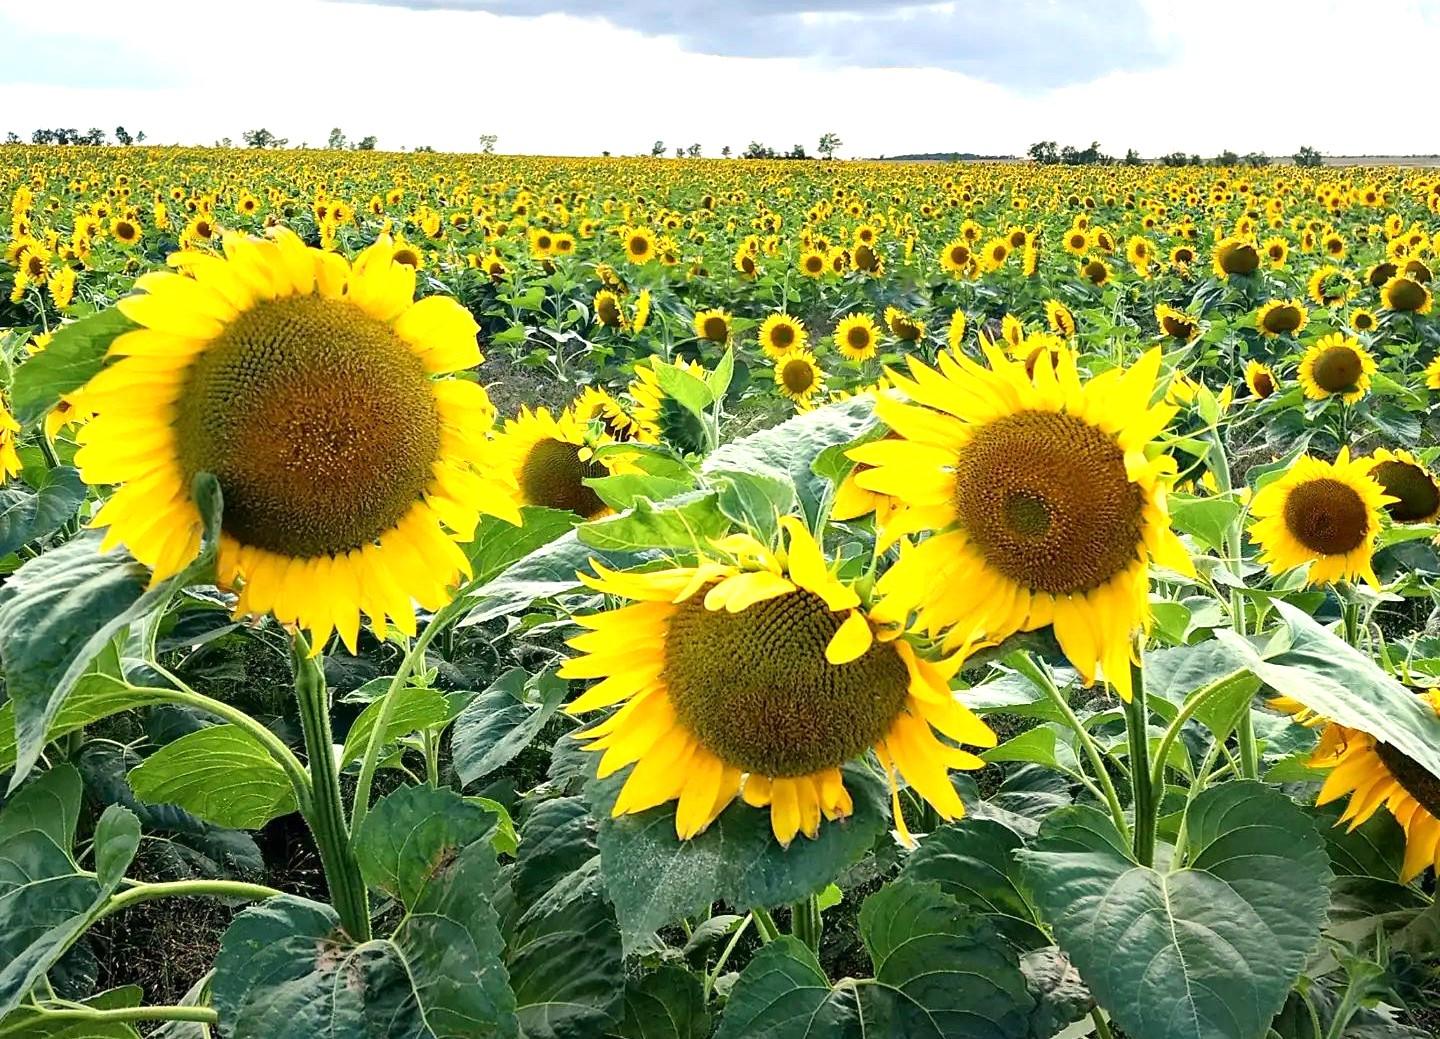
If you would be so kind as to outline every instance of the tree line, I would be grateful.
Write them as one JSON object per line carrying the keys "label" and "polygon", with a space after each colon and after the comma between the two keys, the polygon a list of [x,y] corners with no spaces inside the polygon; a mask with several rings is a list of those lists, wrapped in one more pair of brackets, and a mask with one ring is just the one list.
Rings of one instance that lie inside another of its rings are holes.
{"label": "tree line", "polygon": [[[76,128],[37,128],[30,134],[30,143],[38,145],[85,146],[103,146],[110,143],[109,136],[102,128],[92,127],[83,132]],[[143,131],[131,135],[124,126],[117,126],[113,134],[115,143],[124,146],[143,143],[147,137]],[[21,136],[12,131],[6,134],[5,144],[23,144]]]}
{"label": "tree line", "polygon": [[[1031,145],[1027,152],[1031,160],[1042,165],[1143,165],[1145,161],[1134,148],[1129,149],[1122,160],[1105,153],[1098,142],[1092,142],[1087,148],[1081,149],[1071,145],[1058,146],[1056,141],[1041,141]],[[1252,152],[1241,155],[1228,149],[1208,158],[1180,151],[1172,152],[1159,157],[1158,164],[1165,166],[1243,166],[1259,167],[1271,165],[1273,159],[1265,152]],[[1317,167],[1323,165],[1323,155],[1316,149],[1308,145],[1302,147],[1291,157],[1294,164],[1300,167]]]}

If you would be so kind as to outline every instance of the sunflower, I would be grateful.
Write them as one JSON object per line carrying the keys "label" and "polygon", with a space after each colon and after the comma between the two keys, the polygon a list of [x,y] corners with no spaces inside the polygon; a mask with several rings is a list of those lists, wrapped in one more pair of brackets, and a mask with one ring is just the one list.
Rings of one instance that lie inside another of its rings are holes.
{"label": "sunflower", "polygon": [[1356,333],[1366,333],[1374,331],[1378,325],[1378,321],[1374,312],[1365,308],[1357,308],[1351,313],[1349,321],[1350,326]]}
{"label": "sunflower", "polygon": [[893,306],[888,306],[885,312],[884,320],[892,335],[901,341],[910,342],[916,342],[924,337],[926,329],[925,322]]}
{"label": "sunflower", "polygon": [[1398,273],[1399,269],[1397,264],[1388,261],[1368,267],[1364,275],[1364,280],[1371,288],[1380,289],[1392,278]]}
{"label": "sunflower", "polygon": [[1427,314],[1432,307],[1432,296],[1427,286],[1421,281],[1407,275],[1399,274],[1387,281],[1381,291],[1381,303],[1387,310]]}
{"label": "sunflower", "polygon": [[8,480],[22,471],[23,465],[18,453],[18,439],[22,428],[9,409],[3,395],[0,395],[0,482]]}
{"label": "sunflower", "polygon": [[601,779],[633,764],[611,812],[617,817],[676,801],[675,832],[682,841],[703,832],[738,795],[749,806],[769,809],[773,834],[786,847],[799,833],[815,838],[822,821],[846,818],[853,809],[840,766],[873,750],[890,781],[897,828],[906,833],[899,807],[897,773],[946,820],[965,812],[947,773],[953,768],[980,768],[982,759],[954,745],[994,746],[994,732],[955,699],[948,685],[959,659],[931,663],[919,657],[906,639],[873,623],[855,589],[835,576],[813,537],[795,517],[783,518],[788,546],[777,552],[746,534],[725,538],[695,565],[644,573],[613,572],[592,561],[597,577],[580,574],[586,585],[632,603],[576,619],[586,631],[568,643],[581,654],[561,665],[561,678],[601,679],[565,709],[575,715],[620,705],[618,710],[575,735],[592,751],[604,751],[597,768]]}
{"label": "sunflower", "polygon": [[1274,394],[1278,387],[1278,381],[1273,369],[1257,360],[1252,359],[1248,362],[1245,372],[1245,380],[1251,391],[1252,395],[1258,399],[1264,399]]}
{"label": "sunflower", "polygon": [[1058,335],[1046,332],[1038,332],[1027,335],[1011,347],[1011,357],[1024,364],[1027,375],[1033,379],[1035,370],[1042,358],[1047,358],[1052,369],[1059,363],[1059,356],[1063,353],[1075,357],[1074,348]]}
{"label": "sunflower", "polygon": [[1440,355],[1425,368],[1426,387],[1433,390],[1440,390]]}
{"label": "sunflower", "polygon": [[800,257],[799,266],[801,273],[807,277],[819,279],[826,271],[828,264],[826,254],[822,251],[812,248],[805,251]]}
{"label": "sunflower", "polygon": [[111,221],[110,230],[112,235],[121,246],[127,248],[137,243],[141,237],[140,229],[133,220],[123,217],[117,217]]}
{"label": "sunflower", "polygon": [[1068,339],[1074,337],[1076,333],[1076,324],[1074,316],[1065,304],[1055,299],[1050,299],[1045,302],[1045,310],[1047,321],[1052,331]]}
{"label": "sunflower", "polygon": [[636,470],[623,456],[612,455],[601,461],[595,455],[596,449],[616,439],[608,433],[595,434],[587,425],[590,415],[582,419],[570,408],[555,416],[545,406],[532,411],[523,405],[517,417],[506,421],[503,429],[492,440],[495,463],[509,474],[514,488],[511,498],[514,507],[536,506],[571,512],[587,520],[610,514],[610,507],[583,481]]}
{"label": "sunflower", "polygon": [[649,289],[642,289],[637,295],[630,322],[630,329],[633,334],[637,335],[644,330],[648,323],[652,308],[652,296]]}
{"label": "sunflower", "polygon": [[1277,575],[1309,562],[1308,583],[1312,585],[1360,579],[1378,588],[1372,565],[1373,543],[1381,525],[1382,509],[1389,500],[1381,484],[1370,474],[1370,459],[1350,460],[1348,448],[1342,448],[1334,464],[1305,455],[1280,477],[1259,490],[1252,499],[1250,535],[1261,549],[1260,562]]}
{"label": "sunflower", "polygon": [[1296,298],[1288,300],[1273,300],[1266,303],[1256,314],[1256,327],[1263,336],[1273,338],[1287,333],[1297,334],[1305,328],[1308,321],[1308,313],[1302,302]]}
{"label": "sunflower", "polygon": [[1262,250],[1266,260],[1272,268],[1284,268],[1289,252],[1289,243],[1283,238],[1277,236],[1269,238],[1263,243]]}
{"label": "sunflower", "polygon": [[480,468],[494,408],[477,382],[432,377],[480,364],[475,321],[454,299],[436,295],[414,303],[415,271],[391,261],[389,240],[381,239],[349,264],[338,255],[310,248],[283,229],[270,241],[227,236],[224,257],[195,251],[171,257],[189,273],[151,272],[135,282],[144,293],[120,300],[118,310],[142,328],[116,337],[108,352],[115,360],[81,391],[97,415],[80,433],[76,463],[87,484],[120,484],[93,522],[108,529],[101,550],[123,543],[162,580],[188,565],[200,548],[202,517],[190,494],[195,476],[204,471],[216,476],[225,502],[219,550],[219,584],[240,589],[237,614],[268,612],[309,630],[317,653],[333,629],[354,653],[362,609],[378,631],[389,617],[407,635],[416,631],[412,600],[431,610],[448,601],[448,588],[471,569],[455,540],[469,540],[481,511],[518,521],[505,482]]}
{"label": "sunflower", "polygon": [[1378,449],[1370,458],[1370,474],[1380,485],[1384,493],[1392,499],[1384,507],[1393,522],[1403,524],[1432,523],[1440,514],[1440,484],[1433,473],[1414,455],[1402,449]]}
{"label": "sunflower", "polygon": [[863,361],[875,356],[879,335],[879,329],[875,321],[867,314],[850,314],[838,323],[834,336],[835,345],[842,355],[851,360]]}
{"label": "sunflower", "polygon": [[1008,240],[1003,237],[995,237],[988,241],[979,254],[979,261],[982,268],[986,271],[995,271],[1004,266],[1012,250]]}
{"label": "sunflower", "polygon": [[1349,274],[1340,268],[1330,265],[1325,265],[1316,269],[1308,279],[1307,288],[1308,295],[1317,305],[1327,307],[1335,306],[1348,300],[1354,293],[1353,280]]}
{"label": "sunflower", "polygon": [[796,349],[805,349],[807,341],[807,334],[803,326],[795,318],[783,313],[776,313],[771,315],[762,323],[759,334],[759,342],[764,352],[773,359],[777,359]]}
{"label": "sunflower", "polygon": [[824,376],[811,353],[802,347],[798,347],[776,359],[774,371],[774,379],[779,393],[802,408],[806,408],[823,387]]}
{"label": "sunflower", "polygon": [[1086,229],[1072,226],[1063,239],[1063,245],[1066,251],[1076,256],[1084,256],[1090,247],[1090,237]]}
{"label": "sunflower", "polygon": [[947,329],[947,345],[953,351],[959,353],[968,325],[967,317],[962,309],[955,309]]}
{"label": "sunflower", "polygon": [[974,257],[969,243],[962,237],[957,237],[945,245],[941,253],[941,264],[943,269],[957,276],[963,276],[968,273],[974,263]]}
{"label": "sunflower", "polygon": [[589,387],[573,402],[569,409],[579,424],[586,425],[599,422],[606,436],[616,441],[654,442],[657,438],[632,416],[623,404],[607,391],[597,387]]}
{"label": "sunflower", "polygon": [[1124,699],[1130,696],[1133,635],[1149,624],[1148,565],[1152,560],[1184,574],[1194,573],[1189,555],[1169,526],[1165,500],[1175,462],[1163,453],[1147,459],[1146,450],[1175,413],[1173,406],[1151,404],[1162,352],[1153,348],[1128,370],[1113,369],[1082,385],[1070,350],[1028,372],[987,345],[990,368],[942,352],[937,372],[911,358],[911,378],[892,376],[913,404],[879,397],[875,412],[900,438],[866,443],[849,450],[850,459],[876,467],[856,478],[863,488],[897,497],[905,506],[887,533],[938,532],[902,552],[899,561],[880,578],[877,616],[902,624],[914,613],[927,635],[944,633],[947,652],[1049,625],[1087,684],[1101,671]]}
{"label": "sunflower", "polygon": [[653,232],[644,227],[625,227],[622,232],[622,241],[627,260],[631,263],[639,265],[647,262],[654,258],[656,247],[656,238]]}
{"label": "sunflower", "polygon": [[1260,255],[1254,244],[1246,239],[1232,236],[1223,239],[1215,246],[1212,265],[1215,276],[1222,279],[1234,275],[1251,275],[1260,267]]}
{"label": "sunflower", "polygon": [[[1406,834],[1406,849],[1398,879],[1407,884],[1431,866],[1440,869],[1440,778],[1393,746],[1368,733],[1331,722],[1325,728],[1309,761],[1310,767],[1329,771],[1317,797],[1317,804],[1325,805],[1349,794],[1349,802],[1339,820],[1353,830],[1368,820],[1383,804]],[[1428,707],[1440,714],[1440,690],[1420,694]]]}
{"label": "sunflower", "polygon": [[697,338],[722,345],[728,342],[731,332],[731,316],[724,310],[719,308],[696,311],[693,320],[693,328]]}
{"label": "sunflower", "polygon": [[1101,259],[1097,257],[1090,257],[1079,268],[1080,275],[1097,287],[1103,286],[1111,279],[1111,271],[1108,265]]}
{"label": "sunflower", "polygon": [[623,329],[626,325],[626,318],[618,296],[612,291],[608,289],[602,289],[595,294],[593,301],[593,311],[602,326]]}
{"label": "sunflower", "polygon": [[1337,331],[1320,339],[1307,349],[1300,362],[1298,378],[1306,398],[1320,400],[1339,395],[1346,403],[1355,403],[1368,392],[1372,375],[1377,369],[1374,359],[1358,340]]}
{"label": "sunflower", "polygon": [[1189,343],[1199,334],[1199,324],[1198,320],[1181,310],[1166,304],[1158,304],[1155,311],[1158,327],[1164,335],[1181,343]]}

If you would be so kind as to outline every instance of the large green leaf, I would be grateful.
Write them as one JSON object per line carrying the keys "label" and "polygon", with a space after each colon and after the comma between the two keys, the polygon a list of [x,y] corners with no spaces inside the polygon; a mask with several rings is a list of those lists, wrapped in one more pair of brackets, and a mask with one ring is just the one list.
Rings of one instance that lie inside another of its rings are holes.
{"label": "large green leaf", "polygon": [[580,522],[580,517],[573,512],[532,506],[521,509],[522,524],[518,526],[497,517],[481,516],[474,539],[464,547],[477,581],[489,581],[517,560],[561,537]]}
{"label": "large green leaf", "polygon": [[565,699],[570,684],[548,671],[533,677],[524,669],[517,667],[503,674],[488,688],[469,703],[456,720],[450,736],[453,765],[464,786],[469,786],[509,762],[534,740]]}
{"label": "large green leaf", "polygon": [[171,804],[217,825],[242,829],[258,829],[274,818],[298,810],[293,788],[285,771],[261,743],[245,730],[231,723],[198,729],[163,746],[128,774],[128,780],[136,797],[153,804]]}
{"label": "large green leaf", "polygon": [[735,801],[702,834],[683,842],[676,837],[674,803],[612,819],[611,810],[629,771],[586,784],[592,813],[599,822],[598,840],[605,883],[616,910],[627,951],[632,950],[650,933],[683,917],[701,915],[717,900],[740,908],[775,906],[819,891],[868,852],[888,822],[884,787],[870,772],[855,766],[846,766],[845,781],[854,801],[854,812],[848,819],[822,823],[816,840],[797,836],[787,849],[780,846],[772,834],[769,812]]}
{"label": "large green leaf", "polygon": [[611,552],[583,544],[573,529],[522,557],[472,593],[478,605],[458,623],[462,626],[477,624],[526,609],[532,602],[580,588],[577,571],[589,570],[589,560],[598,559],[607,566],[624,569],[653,558],[653,553]]}
{"label": "large green leaf", "polygon": [[8,695],[13,704],[17,750],[11,789],[15,789],[37,761],[51,727],[64,702],[99,653],[116,633],[168,601],[173,589],[213,576],[220,526],[221,500],[218,482],[206,473],[195,480],[194,493],[206,523],[205,544],[194,562],[170,580],[151,588],[146,570],[122,550],[98,553],[98,535],[83,536],[34,558],[10,576],[0,593],[0,660],[3,664]]}
{"label": "large green leaf", "polygon": [[87,495],[87,488],[73,467],[60,466],[43,472],[43,480],[35,490],[16,482],[0,489],[0,557],[14,552],[26,543],[47,537],[75,516],[76,511]]}
{"label": "large green leaf", "polygon": [[820,504],[833,489],[829,479],[813,471],[815,459],[827,448],[854,440],[872,424],[873,402],[865,397],[858,397],[810,411],[779,424],[720,447],[708,456],[702,466],[704,473],[737,472],[750,473],[792,484],[809,521],[817,517]]}
{"label": "large green leaf", "polygon": [[11,401],[16,419],[24,426],[39,420],[59,402],[60,397],[81,387],[104,366],[106,352],[116,336],[139,327],[113,308],[59,328],[45,350],[30,357],[16,371],[10,391]]}
{"label": "large green leaf", "polygon": [[1400,751],[1440,778],[1440,718],[1431,708],[1373,662],[1370,658],[1330,632],[1302,611],[1278,599],[1273,604],[1288,628],[1262,655],[1248,641],[1232,632],[1218,631],[1216,635],[1232,647],[1254,674],[1281,694],[1340,724],[1372,734]]}
{"label": "large green leaf", "polygon": [[1095,997],[1128,1034],[1153,1039],[1260,1039],[1317,943],[1326,912],[1330,874],[1322,840],[1310,819],[1281,792],[1254,782],[1235,782],[1208,789],[1195,798],[1186,817],[1187,853],[1184,865],[1171,871],[1137,865],[1108,816],[1085,805],[1060,810],[1043,824],[1038,839],[1018,854],[1025,866],[1032,897]]}
{"label": "large green leaf", "polygon": [[619,515],[591,521],[576,528],[579,540],[592,548],[613,551],[638,551],[663,548],[697,550],[708,546],[711,540],[723,536],[729,531],[730,521],[720,508],[716,491],[690,491],[656,504],[643,497]]}
{"label": "large green leaf", "polygon": [[1029,1036],[1029,1016],[1035,1005],[1012,949],[982,920],[968,913],[932,883],[895,882],[870,896],[860,910],[860,933],[874,966],[872,979],[845,979],[832,987],[809,948],[789,936],[767,944],[743,971],[726,1007],[716,1039],[747,1039],[762,1035],[772,1039],[999,1039]]}
{"label": "large green leaf", "polygon": [[495,855],[489,841],[492,815],[451,792],[423,786],[400,789],[376,804],[356,835],[356,850],[366,882],[397,899],[405,911],[392,935],[356,945],[346,936],[330,906],[286,895],[239,913],[222,939],[211,988],[212,1001],[227,1039],[457,1039],[478,1036],[512,1039],[519,1035],[513,996],[501,958],[502,941],[492,903],[497,877]]}
{"label": "large green leaf", "polygon": [[607,1035],[607,1039],[709,1039],[711,1022],[700,981],[692,972],[677,967],[663,966],[656,970],[626,984],[623,999],[623,1018]]}
{"label": "large green leaf", "polygon": [[[406,735],[435,726],[443,725],[450,716],[450,704],[445,694],[434,689],[415,687],[401,687],[392,694],[394,701],[380,745],[385,746]],[[354,721],[346,734],[339,763],[341,769],[363,757],[374,729],[385,706],[384,696],[371,702]]]}

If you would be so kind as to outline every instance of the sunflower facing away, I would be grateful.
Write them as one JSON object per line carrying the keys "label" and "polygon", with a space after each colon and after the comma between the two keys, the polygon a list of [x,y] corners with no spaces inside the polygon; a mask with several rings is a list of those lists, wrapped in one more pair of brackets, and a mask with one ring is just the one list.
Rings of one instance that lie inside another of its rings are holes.
{"label": "sunflower facing away", "polygon": [[122,543],[162,581],[188,564],[199,550],[203,521],[190,493],[196,474],[214,473],[225,498],[218,581],[240,590],[237,613],[270,613],[309,630],[317,653],[333,629],[354,653],[362,609],[379,631],[388,617],[407,635],[416,631],[412,600],[431,610],[448,601],[448,590],[470,566],[454,539],[470,539],[481,511],[516,519],[508,486],[481,466],[494,411],[483,388],[474,382],[433,377],[480,364],[474,319],[453,299],[437,296],[414,302],[415,271],[392,261],[390,242],[382,238],[350,264],[281,230],[271,242],[227,236],[224,257],[191,251],[172,256],[191,276],[160,271],[144,275],[117,308],[143,328],[118,336],[108,352],[115,361],[86,384],[83,399],[98,415],[80,431],[76,462],[86,483],[119,485],[93,523],[107,528],[102,551]]}
{"label": "sunflower facing away", "polygon": [[1161,360],[1160,349],[1151,350],[1128,370],[1112,369],[1082,385],[1069,350],[1028,372],[987,344],[990,368],[942,353],[938,372],[912,359],[911,378],[892,376],[913,404],[879,397],[875,412],[899,438],[862,444],[848,452],[852,460],[875,467],[855,478],[862,487],[893,496],[904,504],[887,533],[937,532],[907,549],[879,581],[876,617],[903,624],[913,613],[930,636],[944,632],[947,652],[1051,625],[1065,653],[1088,683],[1101,671],[1125,699],[1130,697],[1133,635],[1149,623],[1148,566],[1152,560],[1181,573],[1193,573],[1189,554],[1170,528],[1165,503],[1175,464],[1165,454],[1147,460],[1145,450],[1176,413],[1172,405],[1150,405]]}
{"label": "sunflower facing away", "polygon": [[[1383,804],[1406,833],[1406,848],[1399,879],[1407,884],[1431,865],[1440,870],[1440,778],[1399,750],[1364,731],[1329,722],[1324,729],[1309,766],[1330,770],[1316,800],[1322,806],[1349,794],[1349,802],[1339,820],[1353,830],[1371,818]],[[1440,713],[1440,692],[1432,691],[1422,695],[1429,707]]]}
{"label": "sunflower facing away", "polygon": [[597,768],[601,778],[634,764],[611,813],[617,817],[677,800],[675,827],[680,840],[704,831],[737,795],[754,807],[769,807],[774,836],[787,847],[798,832],[815,838],[822,820],[844,818],[853,810],[839,767],[873,749],[890,779],[897,829],[905,830],[898,803],[896,772],[946,820],[965,812],[947,772],[982,767],[982,759],[939,738],[983,748],[995,745],[994,732],[956,700],[948,685],[960,659],[933,663],[919,658],[906,640],[872,622],[855,590],[834,576],[813,537],[795,517],[786,517],[787,550],[775,551],[746,534],[727,537],[696,565],[643,573],[614,572],[592,562],[597,577],[579,576],[590,587],[633,603],[576,619],[587,631],[568,643],[581,654],[561,667],[561,678],[600,680],[566,708],[573,715],[621,705],[614,713],[576,734],[592,751],[604,751]]}
{"label": "sunflower facing away", "polygon": [[1389,310],[1414,313],[1422,315],[1429,313],[1432,306],[1432,298],[1429,289],[1420,279],[1404,274],[1399,274],[1389,280],[1381,289],[1381,298],[1382,306]]}
{"label": "sunflower facing away", "polygon": [[1371,474],[1372,459],[1350,459],[1348,449],[1342,449],[1334,463],[1307,456],[1301,458],[1282,476],[1257,491],[1251,504],[1250,536],[1261,548],[1260,562],[1276,575],[1309,563],[1308,583],[1313,585],[1361,579],[1378,588],[1372,565],[1374,541],[1380,530],[1382,511],[1391,500],[1381,485]]}
{"label": "sunflower facing away", "polygon": [[608,514],[612,510],[584,480],[635,470],[622,456],[611,455],[605,461],[595,457],[596,448],[615,441],[608,433],[595,434],[585,423],[593,416],[588,413],[582,421],[570,408],[555,416],[544,406],[532,412],[523,405],[517,418],[507,420],[503,430],[493,440],[494,460],[513,480],[513,506],[530,505],[572,512],[588,520]]}
{"label": "sunflower facing away", "polygon": [[1161,332],[1168,337],[1182,343],[1188,343],[1198,335],[1200,330],[1198,321],[1183,311],[1165,304],[1159,304],[1156,308],[1156,319]]}
{"label": "sunflower facing away", "polygon": [[1390,450],[1381,448],[1370,457],[1370,474],[1392,500],[1384,506],[1393,522],[1404,524],[1431,523],[1440,515],[1440,484],[1433,473],[1413,454],[1402,449]]}
{"label": "sunflower facing away", "polygon": [[1298,380],[1307,398],[1319,401],[1337,395],[1346,403],[1353,403],[1363,398],[1369,389],[1372,376],[1377,369],[1376,363],[1370,353],[1355,338],[1336,332],[1321,338],[1307,349],[1300,362],[1298,373]]}

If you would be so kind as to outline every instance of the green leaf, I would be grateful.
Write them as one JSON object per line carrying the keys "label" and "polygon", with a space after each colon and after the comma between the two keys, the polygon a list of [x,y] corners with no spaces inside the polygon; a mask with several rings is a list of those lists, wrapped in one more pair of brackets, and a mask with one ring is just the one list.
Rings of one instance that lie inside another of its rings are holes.
{"label": "green leaf", "polygon": [[[43,740],[48,743],[101,719],[126,710],[161,702],[161,695],[154,690],[142,690],[131,686],[121,679],[92,671],[80,678],[51,723]],[[14,702],[10,701],[0,706],[0,773],[14,765],[16,752],[14,714]]]}
{"label": "green leaf", "polygon": [[1074,751],[1067,741],[1068,730],[1056,723],[1046,723],[1027,730],[999,745],[981,753],[981,757],[988,762],[1030,762],[1074,771],[1079,765]]}
{"label": "green leaf", "polygon": [[380,800],[366,816],[354,841],[360,872],[369,886],[380,889],[411,910],[419,903],[436,875],[463,848],[487,844],[496,821],[492,814],[448,789],[420,785],[403,787]]}
{"label": "green leaf", "polygon": [[1248,780],[1209,788],[1195,798],[1186,817],[1187,861],[1177,870],[1158,870],[1137,865],[1107,815],[1087,806],[1065,807],[1046,820],[1030,849],[1019,852],[1032,896],[1093,994],[1127,1034],[1154,1039],[1255,1039],[1263,1035],[1318,941],[1328,902],[1329,870],[1322,840],[1304,813],[1279,791]]}
{"label": "green leaf", "polygon": [[1228,535],[1246,507],[1236,493],[1199,497],[1176,493],[1168,499],[1171,521],[1175,528],[1196,538],[1206,550],[1219,551],[1224,547]]}
{"label": "green leaf", "polygon": [[[22,1006],[0,1021],[0,1034],[25,1039],[139,1039],[139,1034],[133,1025],[125,1021],[103,1020],[97,1021],[55,1020],[47,1017],[37,1008]],[[144,991],[136,984],[103,991],[83,1001],[81,1005],[99,1010],[131,1008],[141,1005]]]}
{"label": "green leaf", "polygon": [[1030,1039],[1051,1039],[1059,1034],[1069,1025],[1086,1017],[1096,1003],[1067,956],[1053,945],[1023,954],[1019,965],[1037,1005],[1030,1016]]}
{"label": "green leaf", "polygon": [[589,569],[589,560],[598,559],[607,566],[628,569],[653,557],[651,553],[607,552],[581,543],[573,529],[513,563],[471,594],[478,604],[457,626],[474,625],[528,608],[535,601],[580,588],[577,571]]}
{"label": "green leaf", "polygon": [[98,553],[98,535],[84,535],[33,559],[12,574],[0,592],[0,661],[4,668],[7,692],[14,706],[17,753],[10,789],[14,790],[37,761],[51,727],[64,702],[93,660],[119,631],[168,601],[173,589],[213,576],[220,528],[221,501],[218,482],[206,473],[197,477],[192,491],[207,525],[204,543],[195,561],[170,580],[150,588],[148,572],[125,552]]}
{"label": "green leaf", "polygon": [[719,491],[718,505],[720,509],[733,523],[750,530],[767,540],[779,530],[779,518],[793,513],[796,503],[795,488],[789,481],[761,473],[749,473],[718,471],[709,474],[709,483]]}
{"label": "green leaf", "polygon": [[1248,641],[1233,632],[1217,631],[1217,636],[1233,648],[1255,675],[1281,694],[1342,725],[1366,732],[1393,746],[1433,774],[1440,778],[1440,716],[1364,654],[1316,623],[1308,614],[1278,599],[1273,605],[1288,628],[1288,638],[1273,644],[1262,656]]}
{"label": "green leaf", "polygon": [[1211,730],[1216,739],[1224,739],[1235,727],[1242,712],[1249,708],[1260,682],[1247,670],[1247,661],[1229,642],[1207,641],[1191,646],[1178,646],[1146,653],[1145,661],[1147,692],[1178,708],[1184,705],[1191,695],[1217,682],[1223,683],[1208,694],[1205,701],[1195,712],[1194,718]]}
{"label": "green leaf", "polygon": [[536,738],[566,697],[570,685],[549,671],[533,677],[523,668],[516,667],[500,676],[491,686],[469,703],[456,720],[450,737],[453,765],[464,786],[469,786],[512,760]]}
{"label": "green leaf", "polygon": [[156,804],[171,804],[217,825],[242,829],[258,829],[274,818],[296,811],[298,807],[289,777],[264,746],[244,729],[230,723],[197,729],[160,748],[129,773],[127,778],[137,798]]}
{"label": "green leaf", "polygon": [[0,556],[8,555],[27,543],[48,537],[74,516],[89,491],[73,467],[61,466],[44,472],[45,480],[35,491],[19,482],[0,488]]}
{"label": "green leaf", "polygon": [[609,507],[619,510],[629,509],[642,499],[652,502],[661,502],[692,490],[694,486],[692,481],[640,473],[623,473],[584,480]]}
{"label": "green leaf", "polygon": [[678,967],[663,966],[637,980],[627,981],[624,992],[622,1020],[607,1035],[607,1039],[709,1039],[711,1022],[700,980],[691,972]]}
{"label": "green leaf", "polygon": [[23,427],[37,422],[59,402],[60,397],[81,387],[103,368],[107,351],[116,337],[138,327],[116,309],[112,308],[59,328],[45,350],[31,356],[16,370],[10,393],[12,407],[17,420]]}
{"label": "green leaf", "polygon": [[658,383],[667,396],[673,399],[694,416],[702,416],[705,411],[716,399],[716,395],[706,381],[675,365],[666,363],[657,363],[654,367]]}
{"label": "green leaf", "polygon": [[594,548],[613,551],[629,551],[664,548],[698,549],[707,546],[712,539],[724,536],[729,530],[729,521],[719,507],[716,493],[712,491],[693,491],[658,504],[639,498],[630,509],[618,515],[589,522],[579,527],[577,533],[580,541]]}
{"label": "green leaf", "polygon": [[629,772],[589,782],[586,789],[593,816],[599,821],[598,842],[607,890],[613,900],[628,953],[654,931],[683,917],[701,916],[713,902],[723,901],[737,907],[770,906],[792,902],[820,890],[869,851],[889,822],[884,787],[869,771],[848,765],[843,775],[854,802],[854,812],[848,819],[822,823],[816,840],[798,836],[786,850],[773,837],[769,812],[735,801],[702,834],[685,842],[676,838],[674,804],[611,819],[611,809]]}
{"label": "green leaf", "polygon": [[532,506],[521,508],[522,525],[518,527],[499,517],[481,516],[474,539],[464,548],[478,582],[488,581],[497,576],[513,563],[562,536],[580,522],[580,517],[572,512]]}
{"label": "green leaf", "polygon": [[735,358],[733,348],[728,348],[714,369],[706,375],[705,382],[712,395],[714,400],[722,400],[730,388],[735,372]]}
{"label": "green leaf", "polygon": [[102,886],[112,890],[119,885],[138,850],[141,835],[140,822],[133,812],[119,805],[109,805],[96,823],[94,838],[95,858],[97,879]]}
{"label": "green leaf", "polygon": [[901,879],[919,882],[937,881],[945,893],[970,910],[988,917],[1000,932],[1020,953],[1049,945],[1049,940],[1040,928],[1037,914],[1021,884],[1021,871],[1014,854],[1025,846],[1020,835],[999,821],[968,816],[956,823],[946,824],[925,837],[903,865]]}
{"label": "green leaf", "polygon": [[816,521],[820,504],[834,489],[830,479],[813,471],[815,460],[826,448],[855,440],[872,422],[873,402],[862,396],[814,410],[720,447],[707,457],[702,466],[702,472],[743,472],[757,474],[793,485],[808,522]]}
{"label": "green leaf", "polygon": [[[434,689],[414,687],[401,687],[391,694],[396,699],[380,745],[388,745],[403,736],[445,723],[451,713],[446,695]],[[384,706],[385,697],[381,696],[369,704],[356,718],[346,735],[338,766],[342,769],[363,756]]]}
{"label": "green leaf", "polygon": [[926,1039],[1016,1039],[1029,1035],[1029,1016],[1035,1004],[1014,954],[983,920],[970,916],[935,884],[900,881],[881,889],[865,901],[860,914],[860,932],[874,967],[874,979],[847,979],[832,987],[809,949],[790,936],[765,945],[741,974],[727,1004],[716,1039],[743,1039],[763,1035],[770,1039],[860,1039],[873,1035]]}

